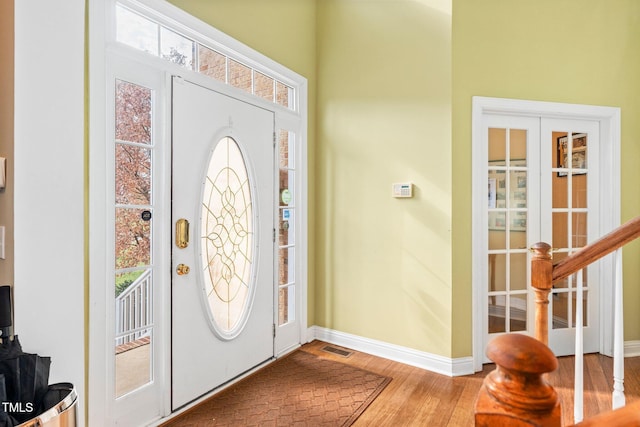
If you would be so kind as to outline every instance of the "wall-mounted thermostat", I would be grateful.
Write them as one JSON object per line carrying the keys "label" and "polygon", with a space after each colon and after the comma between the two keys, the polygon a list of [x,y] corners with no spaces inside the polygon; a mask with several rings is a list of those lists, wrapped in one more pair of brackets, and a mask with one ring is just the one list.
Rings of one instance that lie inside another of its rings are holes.
{"label": "wall-mounted thermostat", "polygon": [[413,183],[396,183],[392,185],[392,194],[394,198],[413,198]]}

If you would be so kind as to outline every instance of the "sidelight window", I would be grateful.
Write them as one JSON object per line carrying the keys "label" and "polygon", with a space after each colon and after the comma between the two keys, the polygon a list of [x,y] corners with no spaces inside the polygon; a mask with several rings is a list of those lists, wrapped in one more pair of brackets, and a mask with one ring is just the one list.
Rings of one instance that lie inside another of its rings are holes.
{"label": "sidelight window", "polygon": [[115,193],[115,259],[115,328],[114,332],[115,370],[115,387],[116,399],[152,381],[153,352],[151,352],[154,326],[153,310],[152,239],[153,215],[152,180],[152,152],[153,148],[152,121],[152,90],[120,79],[115,84],[115,167],[114,175]]}

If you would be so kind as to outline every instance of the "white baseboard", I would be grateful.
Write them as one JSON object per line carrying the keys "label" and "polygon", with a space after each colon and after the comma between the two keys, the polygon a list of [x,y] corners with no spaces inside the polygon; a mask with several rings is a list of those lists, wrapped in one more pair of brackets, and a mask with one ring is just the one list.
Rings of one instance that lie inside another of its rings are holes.
{"label": "white baseboard", "polygon": [[373,355],[448,376],[457,376],[473,374],[473,357],[458,358],[454,359],[380,341],[370,339],[321,327],[313,326],[307,330],[308,342],[316,339]]}
{"label": "white baseboard", "polygon": [[636,340],[637,341],[626,341],[624,344],[624,357],[635,357],[640,356],[640,341]]}

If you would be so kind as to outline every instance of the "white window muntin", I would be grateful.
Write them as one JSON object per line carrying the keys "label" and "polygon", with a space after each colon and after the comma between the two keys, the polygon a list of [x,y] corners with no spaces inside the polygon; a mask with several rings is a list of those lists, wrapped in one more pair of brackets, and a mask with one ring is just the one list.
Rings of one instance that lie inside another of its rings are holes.
{"label": "white window muntin", "polygon": [[[117,41],[117,19],[113,19],[113,26],[110,39],[112,43],[129,47],[170,62],[162,57],[161,37],[162,29],[167,30],[186,38],[194,43],[192,57],[193,65],[185,68],[201,74],[198,69],[199,61],[199,45],[212,50],[226,57],[226,69],[225,84],[230,85],[228,76],[229,60],[237,62],[251,69],[252,81],[252,95],[261,99],[266,99],[255,95],[254,77],[257,72],[274,79],[274,94],[271,102],[288,110],[299,111],[299,97],[296,89],[296,83],[271,69],[264,66],[217,42],[202,35],[172,19],[165,16],[137,1],[129,0],[118,0],[115,9],[119,6],[137,15],[143,20],[158,25],[156,45],[153,52]],[[288,92],[288,106],[278,103],[276,89],[279,83],[285,86]],[[116,14],[114,10],[114,18]]]}

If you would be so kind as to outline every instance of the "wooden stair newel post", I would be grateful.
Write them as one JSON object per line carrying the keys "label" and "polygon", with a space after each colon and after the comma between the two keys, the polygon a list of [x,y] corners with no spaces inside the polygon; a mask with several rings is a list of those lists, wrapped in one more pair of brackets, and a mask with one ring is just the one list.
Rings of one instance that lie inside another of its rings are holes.
{"label": "wooden stair newel post", "polygon": [[536,294],[535,303],[535,338],[544,344],[548,346],[548,310],[549,300],[548,296],[552,289],[553,264],[551,254],[551,246],[546,243],[541,242],[533,245],[531,249],[532,253],[531,268],[531,282]]}
{"label": "wooden stair newel post", "polygon": [[561,427],[561,408],[556,391],[544,380],[544,374],[554,371],[558,366],[557,360],[549,348],[538,340],[522,334],[506,334],[493,339],[487,346],[487,356],[497,364],[496,369],[487,375],[477,399],[475,409],[475,427]]}

